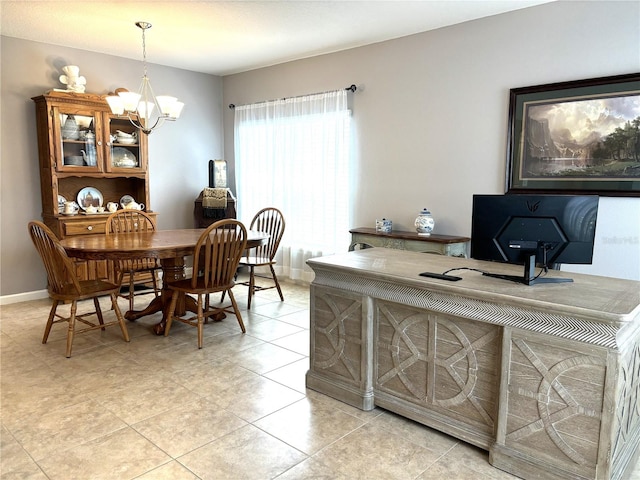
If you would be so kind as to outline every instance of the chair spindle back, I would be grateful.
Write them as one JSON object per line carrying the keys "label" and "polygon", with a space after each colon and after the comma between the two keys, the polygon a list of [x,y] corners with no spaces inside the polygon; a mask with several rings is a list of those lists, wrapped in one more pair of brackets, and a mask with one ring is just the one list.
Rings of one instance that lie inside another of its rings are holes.
{"label": "chair spindle back", "polygon": [[79,282],[75,272],[75,266],[71,259],[67,256],[66,252],[53,232],[45,225],[41,222],[37,221],[33,221],[28,224],[28,228],[32,241],[42,260],[47,274],[48,288],[50,292],[60,295],[69,294],[79,294],[80,290]]}
{"label": "chair spindle back", "polygon": [[138,232],[155,231],[156,228],[154,220],[144,212],[136,210],[124,210],[124,209],[113,213],[108,218],[106,224],[106,233],[123,233]]}
{"label": "chair spindle back", "polygon": [[226,219],[214,223],[207,228],[196,245],[194,253],[194,265],[200,265],[201,276],[193,275],[191,285],[195,288],[199,279],[204,282],[204,288],[210,288],[223,285],[232,285],[237,268],[247,243],[247,230],[242,223],[234,219]]}
{"label": "chair spindle back", "polygon": [[285,222],[282,212],[276,208],[268,207],[259,211],[254,217],[250,225],[250,230],[265,232],[269,234],[268,242],[253,249],[251,253],[252,256],[267,258],[272,261],[275,256],[277,251],[285,229]]}

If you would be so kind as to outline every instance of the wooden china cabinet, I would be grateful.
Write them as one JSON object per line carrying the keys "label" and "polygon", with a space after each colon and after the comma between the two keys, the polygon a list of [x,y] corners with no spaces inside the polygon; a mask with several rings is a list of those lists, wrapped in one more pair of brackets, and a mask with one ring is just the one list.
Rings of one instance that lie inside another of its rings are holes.
{"label": "wooden china cabinet", "polygon": [[[128,119],[112,115],[104,95],[68,92],[50,91],[43,95],[32,98],[36,107],[37,132],[43,221],[61,239],[68,236],[105,233],[106,220],[108,216],[107,203],[114,202],[120,207],[121,199],[128,195],[139,203],[144,203],[146,212],[155,217],[150,209],[147,140],[147,136],[136,128]],[[82,279],[105,278],[114,279],[113,265],[104,261],[78,262],[78,273]],[[77,202],[80,210],[74,215],[64,215],[64,202]],[[105,212],[88,214],[83,209],[90,204],[105,207]]]}

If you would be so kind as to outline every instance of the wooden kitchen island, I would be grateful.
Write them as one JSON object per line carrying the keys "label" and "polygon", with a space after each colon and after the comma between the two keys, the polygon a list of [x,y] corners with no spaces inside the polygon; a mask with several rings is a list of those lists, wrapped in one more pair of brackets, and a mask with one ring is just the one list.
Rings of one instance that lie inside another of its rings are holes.
{"label": "wooden kitchen island", "polygon": [[495,273],[522,274],[523,267],[465,259],[380,248],[371,248],[307,261],[316,274],[311,287],[311,333],[310,368],[305,379],[308,387],[367,411],[378,405],[489,451],[489,461],[496,467],[523,478],[550,479],[627,479],[638,458],[640,437],[640,282],[554,271],[547,275],[574,278],[574,282],[528,286],[485,276],[474,270],[461,270],[451,273],[464,278],[456,282],[419,277],[422,271],[441,273],[452,268],[467,267]]}

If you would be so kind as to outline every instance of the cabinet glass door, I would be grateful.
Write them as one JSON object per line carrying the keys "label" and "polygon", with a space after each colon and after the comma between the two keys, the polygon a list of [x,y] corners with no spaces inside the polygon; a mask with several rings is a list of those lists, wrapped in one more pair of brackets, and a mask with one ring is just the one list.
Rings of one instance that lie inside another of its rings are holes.
{"label": "cabinet glass door", "polygon": [[144,156],[143,151],[145,139],[143,134],[126,118],[109,116],[108,121],[109,148],[107,166],[107,171],[129,171],[133,170],[142,171],[145,166],[142,164]]}
{"label": "cabinet glass door", "polygon": [[60,154],[57,158],[61,159],[61,164],[56,165],[58,171],[102,171],[97,145],[99,140],[96,135],[99,128],[98,122],[93,114],[81,112],[71,113],[58,110],[54,113],[59,133],[59,142]]}

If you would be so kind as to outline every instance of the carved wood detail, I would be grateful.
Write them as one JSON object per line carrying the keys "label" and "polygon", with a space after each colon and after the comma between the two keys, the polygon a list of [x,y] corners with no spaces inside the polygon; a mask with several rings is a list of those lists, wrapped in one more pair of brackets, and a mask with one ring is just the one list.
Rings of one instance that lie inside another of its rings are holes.
{"label": "carved wood detail", "polygon": [[352,298],[342,295],[335,295],[325,292],[315,297],[315,319],[314,323],[315,351],[312,368],[356,386],[362,386],[363,381],[362,370],[363,353],[362,324],[363,311],[361,298]]}
{"label": "carved wood detail", "polygon": [[625,465],[630,461],[629,454],[637,450],[640,437],[640,346],[636,345],[620,364],[620,380],[622,387],[619,391],[617,400],[616,421],[619,427],[614,435],[612,449],[612,461],[614,465]]}
{"label": "carved wood detail", "polygon": [[487,433],[493,433],[497,407],[496,401],[499,384],[499,328],[493,325],[481,324],[387,302],[377,301],[376,316],[377,323],[375,390],[387,392],[416,404],[455,418]]}
{"label": "carved wood detail", "polygon": [[598,449],[601,425],[601,412],[604,401],[606,362],[606,352],[601,356],[592,355],[562,347],[556,343],[542,343],[522,338],[513,338],[511,349],[511,360],[509,364],[509,387],[506,446],[537,457],[545,456],[555,463],[566,463],[594,469],[598,459]]}

